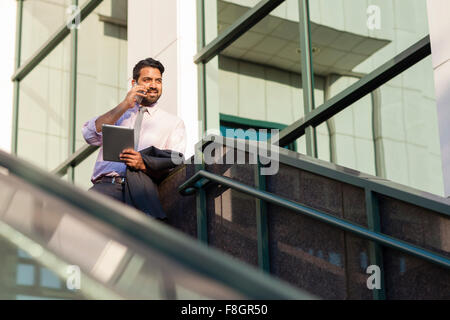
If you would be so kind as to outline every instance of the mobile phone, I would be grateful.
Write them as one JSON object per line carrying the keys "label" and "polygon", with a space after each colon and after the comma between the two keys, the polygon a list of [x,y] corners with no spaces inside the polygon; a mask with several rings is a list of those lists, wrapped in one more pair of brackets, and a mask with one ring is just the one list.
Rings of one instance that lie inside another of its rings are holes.
{"label": "mobile phone", "polygon": [[[142,101],[144,97],[136,95],[135,98],[137,103],[140,104],[141,104]],[[147,92],[140,90],[138,91],[137,92],[144,94]],[[132,86],[134,87],[138,84],[136,83]]]}

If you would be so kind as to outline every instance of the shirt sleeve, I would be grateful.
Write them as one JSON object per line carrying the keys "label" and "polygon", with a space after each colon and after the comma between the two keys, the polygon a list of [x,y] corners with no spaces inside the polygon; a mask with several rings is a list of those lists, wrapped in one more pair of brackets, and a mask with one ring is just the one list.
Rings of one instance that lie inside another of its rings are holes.
{"label": "shirt sleeve", "polygon": [[95,117],[84,124],[82,128],[82,133],[85,140],[88,144],[97,146],[101,146],[102,144],[102,132],[97,132],[95,123],[98,117]]}
{"label": "shirt sleeve", "polygon": [[181,119],[173,131],[167,142],[166,149],[168,149],[182,153],[183,155],[185,154],[186,144],[186,131],[184,123]]}

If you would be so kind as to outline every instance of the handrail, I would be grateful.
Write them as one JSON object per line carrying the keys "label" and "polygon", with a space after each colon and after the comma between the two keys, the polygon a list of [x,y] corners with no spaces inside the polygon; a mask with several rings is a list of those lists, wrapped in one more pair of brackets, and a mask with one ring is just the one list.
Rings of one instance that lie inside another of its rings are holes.
{"label": "handrail", "polygon": [[122,233],[142,244],[182,264],[187,268],[200,273],[236,290],[245,296],[254,299],[314,299],[314,296],[283,282],[268,276],[252,267],[230,258],[216,250],[200,244],[186,235],[167,226],[138,212],[134,208],[115,205],[105,198],[82,190],[25,161],[0,150],[0,165],[19,178],[47,193],[81,210],[84,214],[113,226],[119,226]]}
{"label": "handrail", "polygon": [[74,167],[78,165],[82,162],[87,158],[99,148],[99,146],[95,146],[86,144],[74,153],[67,159],[57,167],[53,170],[52,169],[51,173],[59,176],[64,176],[69,168],[70,167]]}
{"label": "handrail", "polygon": [[359,236],[378,243],[407,253],[443,267],[450,269],[450,259],[443,256],[387,235],[377,232],[375,232],[343,219],[324,213],[320,211],[265,191],[259,190],[229,178],[218,175],[204,170],[200,170],[179,187],[179,192],[183,195],[191,195],[198,189],[205,187],[207,183],[212,181],[221,185],[226,186],[257,198],[280,206],[328,224],[346,231],[351,232]]}
{"label": "handrail", "polygon": [[255,25],[286,0],[261,0],[252,8],[251,8],[246,12],[236,21],[222,33],[220,35],[205,46],[195,55],[193,62],[197,64],[201,62],[205,64],[230,44]]}

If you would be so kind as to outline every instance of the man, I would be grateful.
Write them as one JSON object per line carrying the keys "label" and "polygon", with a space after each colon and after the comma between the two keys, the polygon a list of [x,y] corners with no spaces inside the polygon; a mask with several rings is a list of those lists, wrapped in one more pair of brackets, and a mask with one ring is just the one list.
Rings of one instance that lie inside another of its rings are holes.
{"label": "man", "polygon": [[135,128],[135,144],[137,150],[127,149],[122,151],[120,158],[123,162],[115,162],[103,161],[103,149],[100,149],[91,180],[94,185],[90,190],[102,193],[125,203],[124,188],[127,169],[144,172],[150,176],[156,173],[144,163],[140,150],[153,146],[159,149],[166,149],[176,151],[184,154],[186,142],[186,133],[184,123],[180,118],[163,110],[158,103],[162,93],[162,77],[165,68],[160,62],[150,58],[137,62],[133,70],[132,88],[121,103],[106,113],[87,122],[83,125],[82,132],[87,143],[91,145],[102,146],[102,125],[107,124]]}

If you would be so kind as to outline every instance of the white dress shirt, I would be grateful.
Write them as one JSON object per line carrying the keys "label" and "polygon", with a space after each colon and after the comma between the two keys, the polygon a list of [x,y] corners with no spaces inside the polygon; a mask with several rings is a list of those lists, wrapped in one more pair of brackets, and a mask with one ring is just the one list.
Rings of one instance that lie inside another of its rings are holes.
{"label": "white dress shirt", "polygon": [[[182,119],[163,110],[156,103],[146,109],[142,122],[138,146],[137,151],[153,146],[160,149],[167,149],[180,152],[184,154],[186,145],[186,132],[184,123]],[[103,161],[102,133],[96,131],[95,121],[99,117],[95,117],[84,124],[82,128],[83,136],[87,143],[91,145],[101,146],[95,165],[93,174],[91,180],[93,182],[98,178],[102,176],[125,176],[126,172],[126,164],[119,162]],[[140,107],[136,104],[134,108],[128,109],[114,125],[130,128],[134,128],[135,121]]]}

